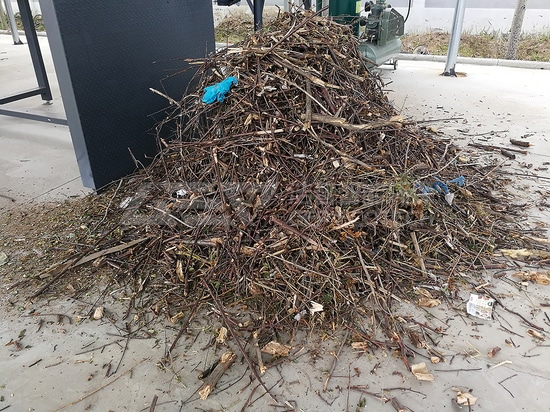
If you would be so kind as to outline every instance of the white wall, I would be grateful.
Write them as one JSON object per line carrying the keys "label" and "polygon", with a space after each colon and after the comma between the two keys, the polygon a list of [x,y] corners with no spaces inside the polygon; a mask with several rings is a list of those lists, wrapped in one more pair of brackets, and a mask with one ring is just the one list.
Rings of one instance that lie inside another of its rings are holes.
{"label": "white wall", "polygon": [[[33,14],[41,14],[40,9],[39,0],[28,0]],[[14,10],[15,14],[18,10],[17,0],[11,0],[13,10]],[[4,0],[0,0],[3,4],[4,6]],[[5,7],[2,8],[5,9]]]}
{"label": "white wall", "polygon": [[[454,11],[454,8],[447,7],[443,8],[437,8],[425,7],[425,0],[415,0],[405,27],[406,33],[415,32],[424,32],[436,29],[448,32],[451,30]],[[463,25],[463,31],[467,32],[478,33],[484,31],[493,31],[506,32],[510,29],[514,13],[514,8],[489,8],[467,7]],[[523,32],[550,32],[550,7],[535,9],[529,7],[529,2],[528,0],[523,26]],[[407,7],[395,7],[401,14],[406,15],[407,11]],[[546,0],[550,6],[550,0]]]}
{"label": "white wall", "polygon": [[[464,32],[477,33],[487,31],[508,32],[513,18],[515,0],[468,0],[463,27]],[[424,32],[435,30],[451,32],[455,0],[413,0],[409,17],[405,25],[405,31],[409,33]],[[527,33],[542,32],[550,32],[550,0],[528,0],[524,20],[523,31]],[[222,7],[214,7],[216,23],[229,13],[250,12],[246,0],[241,0],[240,6]],[[405,16],[407,11],[408,0],[388,0],[388,4],[393,4],[396,10]],[[278,6],[283,9],[285,0],[266,0],[266,8]],[[480,5],[490,5],[494,4],[494,8],[479,8]],[[531,8],[530,4],[541,8]],[[300,3],[300,0],[292,0],[296,3]],[[443,7],[431,7],[438,4]]]}
{"label": "white wall", "polygon": [[[478,33],[484,31],[494,31],[507,32],[510,28],[514,12],[513,6],[516,0],[468,0],[463,29],[466,32]],[[454,9],[452,5],[456,4],[456,0],[412,0],[413,5],[405,29],[407,33],[416,32],[424,32],[434,30],[451,31]],[[528,0],[523,27],[523,32],[550,32],[550,0]],[[243,12],[250,12],[246,0],[241,0],[241,6],[221,7],[214,7],[217,21],[229,12],[235,12],[239,9]],[[389,4],[393,4],[400,13],[406,15],[408,0],[388,0]],[[282,9],[286,0],[266,0],[266,7],[277,5]],[[39,0],[29,0],[33,13],[40,13]],[[489,6],[493,4],[495,8],[479,8],[480,4]],[[16,0],[12,0],[14,10],[18,10]],[[440,4],[440,8],[432,7]],[[298,4],[300,0],[293,0]],[[533,9],[534,6],[542,8]]]}

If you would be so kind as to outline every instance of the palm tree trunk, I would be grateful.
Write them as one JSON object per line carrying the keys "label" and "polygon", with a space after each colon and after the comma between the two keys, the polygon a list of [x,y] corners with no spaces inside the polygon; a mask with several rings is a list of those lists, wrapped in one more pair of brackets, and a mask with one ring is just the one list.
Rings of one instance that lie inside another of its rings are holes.
{"label": "palm tree trunk", "polygon": [[514,59],[516,58],[518,46],[521,34],[522,26],[525,13],[527,0],[518,0],[517,3],[510,32],[510,36],[508,42],[507,49],[505,57],[507,59]]}

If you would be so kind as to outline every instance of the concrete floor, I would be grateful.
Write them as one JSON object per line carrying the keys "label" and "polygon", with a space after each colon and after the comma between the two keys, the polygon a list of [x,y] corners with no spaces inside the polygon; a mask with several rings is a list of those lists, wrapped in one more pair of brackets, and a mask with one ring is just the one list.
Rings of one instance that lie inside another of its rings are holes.
{"label": "concrete floor", "polygon": [[403,115],[416,120],[443,119],[455,118],[429,124],[464,148],[470,143],[524,149],[510,144],[510,139],[523,140],[531,144],[526,154],[515,153],[516,158],[511,161],[497,152],[476,151],[487,161],[503,163],[511,179],[510,190],[518,196],[518,202],[525,202],[532,222],[546,226],[546,233],[550,236],[550,211],[548,207],[550,196],[550,130],[548,126],[550,115],[550,70],[540,70],[465,64],[456,66],[459,77],[445,77],[440,75],[444,70],[445,64],[425,61],[399,61],[399,67],[396,71],[383,69],[382,77],[386,80],[390,98]]}
{"label": "concrete floor", "polygon": [[[0,209],[34,201],[43,201],[63,199],[89,192],[81,184],[68,126],[64,126],[0,115]],[[11,36],[0,34],[0,93],[2,97],[37,87],[29,51],[27,45],[14,45]],[[53,95],[52,104],[45,104],[39,96],[29,98],[0,106],[4,110],[61,118],[66,118],[46,36],[38,38],[42,50]]]}
{"label": "concrete floor", "polygon": [[[169,326],[153,338],[129,340],[127,349],[119,332],[124,329],[124,321],[115,317],[122,310],[114,297],[108,295],[101,301],[78,302],[61,300],[35,303],[36,317],[19,316],[30,308],[3,308],[0,322],[0,396],[4,397],[0,409],[10,405],[12,410],[133,410],[148,410],[154,394],[160,398],[155,411],[201,410],[239,410],[248,396],[255,400],[252,410],[280,411],[260,388],[252,396],[245,365],[240,358],[221,383],[221,389],[203,402],[197,400],[197,373],[221,353],[213,348],[205,349],[212,337],[205,325],[194,325],[175,350],[179,358],[171,370],[161,370],[156,364],[174,337],[177,328]],[[499,307],[498,314],[510,330],[517,331],[513,347],[504,342],[512,336],[495,322],[462,317],[445,305],[428,310],[431,322],[451,326],[437,348],[447,355],[448,362],[427,366],[436,376],[435,382],[420,382],[410,375],[392,353],[361,354],[343,350],[327,392],[321,389],[341,343],[336,337],[309,339],[303,352],[295,345],[292,352],[307,354],[296,361],[284,363],[266,373],[265,380],[279,400],[295,401],[296,411],[395,410],[390,404],[348,389],[350,385],[360,386],[373,393],[382,393],[383,388],[394,388],[390,394],[415,411],[461,410],[453,402],[456,386],[480,398],[470,410],[548,410],[548,398],[545,393],[550,381],[548,370],[550,350],[528,336],[525,325]],[[460,118],[430,124],[463,144],[473,141],[507,146],[509,138],[525,137],[533,144],[528,155],[518,155],[515,160],[507,160],[498,154],[489,154],[500,160],[505,160],[518,191],[528,183],[533,190],[526,194],[540,197],[550,193],[550,173],[544,169],[550,160],[550,133],[547,126],[550,115],[550,71],[467,65],[456,67],[467,76],[452,79],[440,76],[444,66],[440,63],[403,61],[397,71],[382,69],[382,76],[389,83],[390,97],[405,116],[418,120]],[[0,208],[80,195],[86,192],[78,179],[78,171],[67,127],[2,116],[0,120]],[[25,47],[12,45],[10,36],[0,36],[0,82],[2,95],[35,86]],[[494,283],[511,308],[524,314],[533,322],[544,325],[544,312],[540,303],[549,301],[549,286],[533,285],[522,291],[493,279],[487,273],[487,280]],[[44,106],[37,96],[2,108],[63,118],[63,110],[45,39],[41,40],[54,92],[54,105]],[[110,319],[62,325],[50,314],[61,313],[75,319],[101,304],[105,306]],[[532,218],[548,225],[550,220],[547,206],[539,206]],[[24,348],[20,353],[5,344],[21,335],[24,328]],[[110,378],[106,378],[106,365],[121,362],[119,372]],[[503,348],[497,358],[488,357],[487,353],[497,345]],[[38,318],[46,321],[39,331],[36,326]],[[517,175],[537,175],[526,180]],[[403,307],[404,314],[413,309]]]}

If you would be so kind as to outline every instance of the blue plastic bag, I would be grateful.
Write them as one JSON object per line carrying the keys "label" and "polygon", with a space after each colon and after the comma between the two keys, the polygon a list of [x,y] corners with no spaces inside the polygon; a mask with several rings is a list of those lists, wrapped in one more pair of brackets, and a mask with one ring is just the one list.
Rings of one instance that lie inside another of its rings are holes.
{"label": "blue plastic bag", "polygon": [[238,82],[237,77],[231,76],[214,85],[206,87],[204,90],[204,94],[202,100],[203,103],[210,104],[216,102],[223,102],[232,85],[237,84]]}
{"label": "blue plastic bag", "polygon": [[[416,188],[420,190],[424,194],[432,193],[436,192],[444,195],[445,199],[449,205],[452,205],[455,195],[451,193],[447,184],[439,180],[433,183],[431,187],[420,183],[415,184]],[[462,188],[465,184],[465,179],[462,175],[447,182],[456,184]]]}

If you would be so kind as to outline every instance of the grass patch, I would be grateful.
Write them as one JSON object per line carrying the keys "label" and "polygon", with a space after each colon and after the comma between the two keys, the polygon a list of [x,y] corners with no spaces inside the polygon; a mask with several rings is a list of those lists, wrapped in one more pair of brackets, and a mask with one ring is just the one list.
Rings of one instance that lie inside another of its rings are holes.
{"label": "grass patch", "polygon": [[[459,50],[459,55],[463,57],[490,58],[504,59],[508,40],[508,34],[496,32],[482,32],[478,34],[466,33],[462,33]],[[447,55],[450,34],[441,32],[408,34],[402,37],[403,46],[402,47],[403,52],[412,53],[419,47],[426,47],[431,55]],[[540,61],[550,61],[550,32],[534,34],[526,34],[522,35],[518,47],[517,60]]]}
{"label": "grass patch", "polygon": [[[45,31],[45,27],[43,21],[42,15],[41,14],[37,14],[33,16],[34,24],[36,31]],[[18,11],[14,16],[18,30],[24,30],[23,26],[20,13]],[[8,21],[8,17],[6,13],[4,13],[4,19],[7,23]],[[8,23],[8,27],[0,27],[0,29],[9,30],[9,25]],[[2,26],[1,22],[0,26]],[[1,19],[0,22],[2,21]]]}

